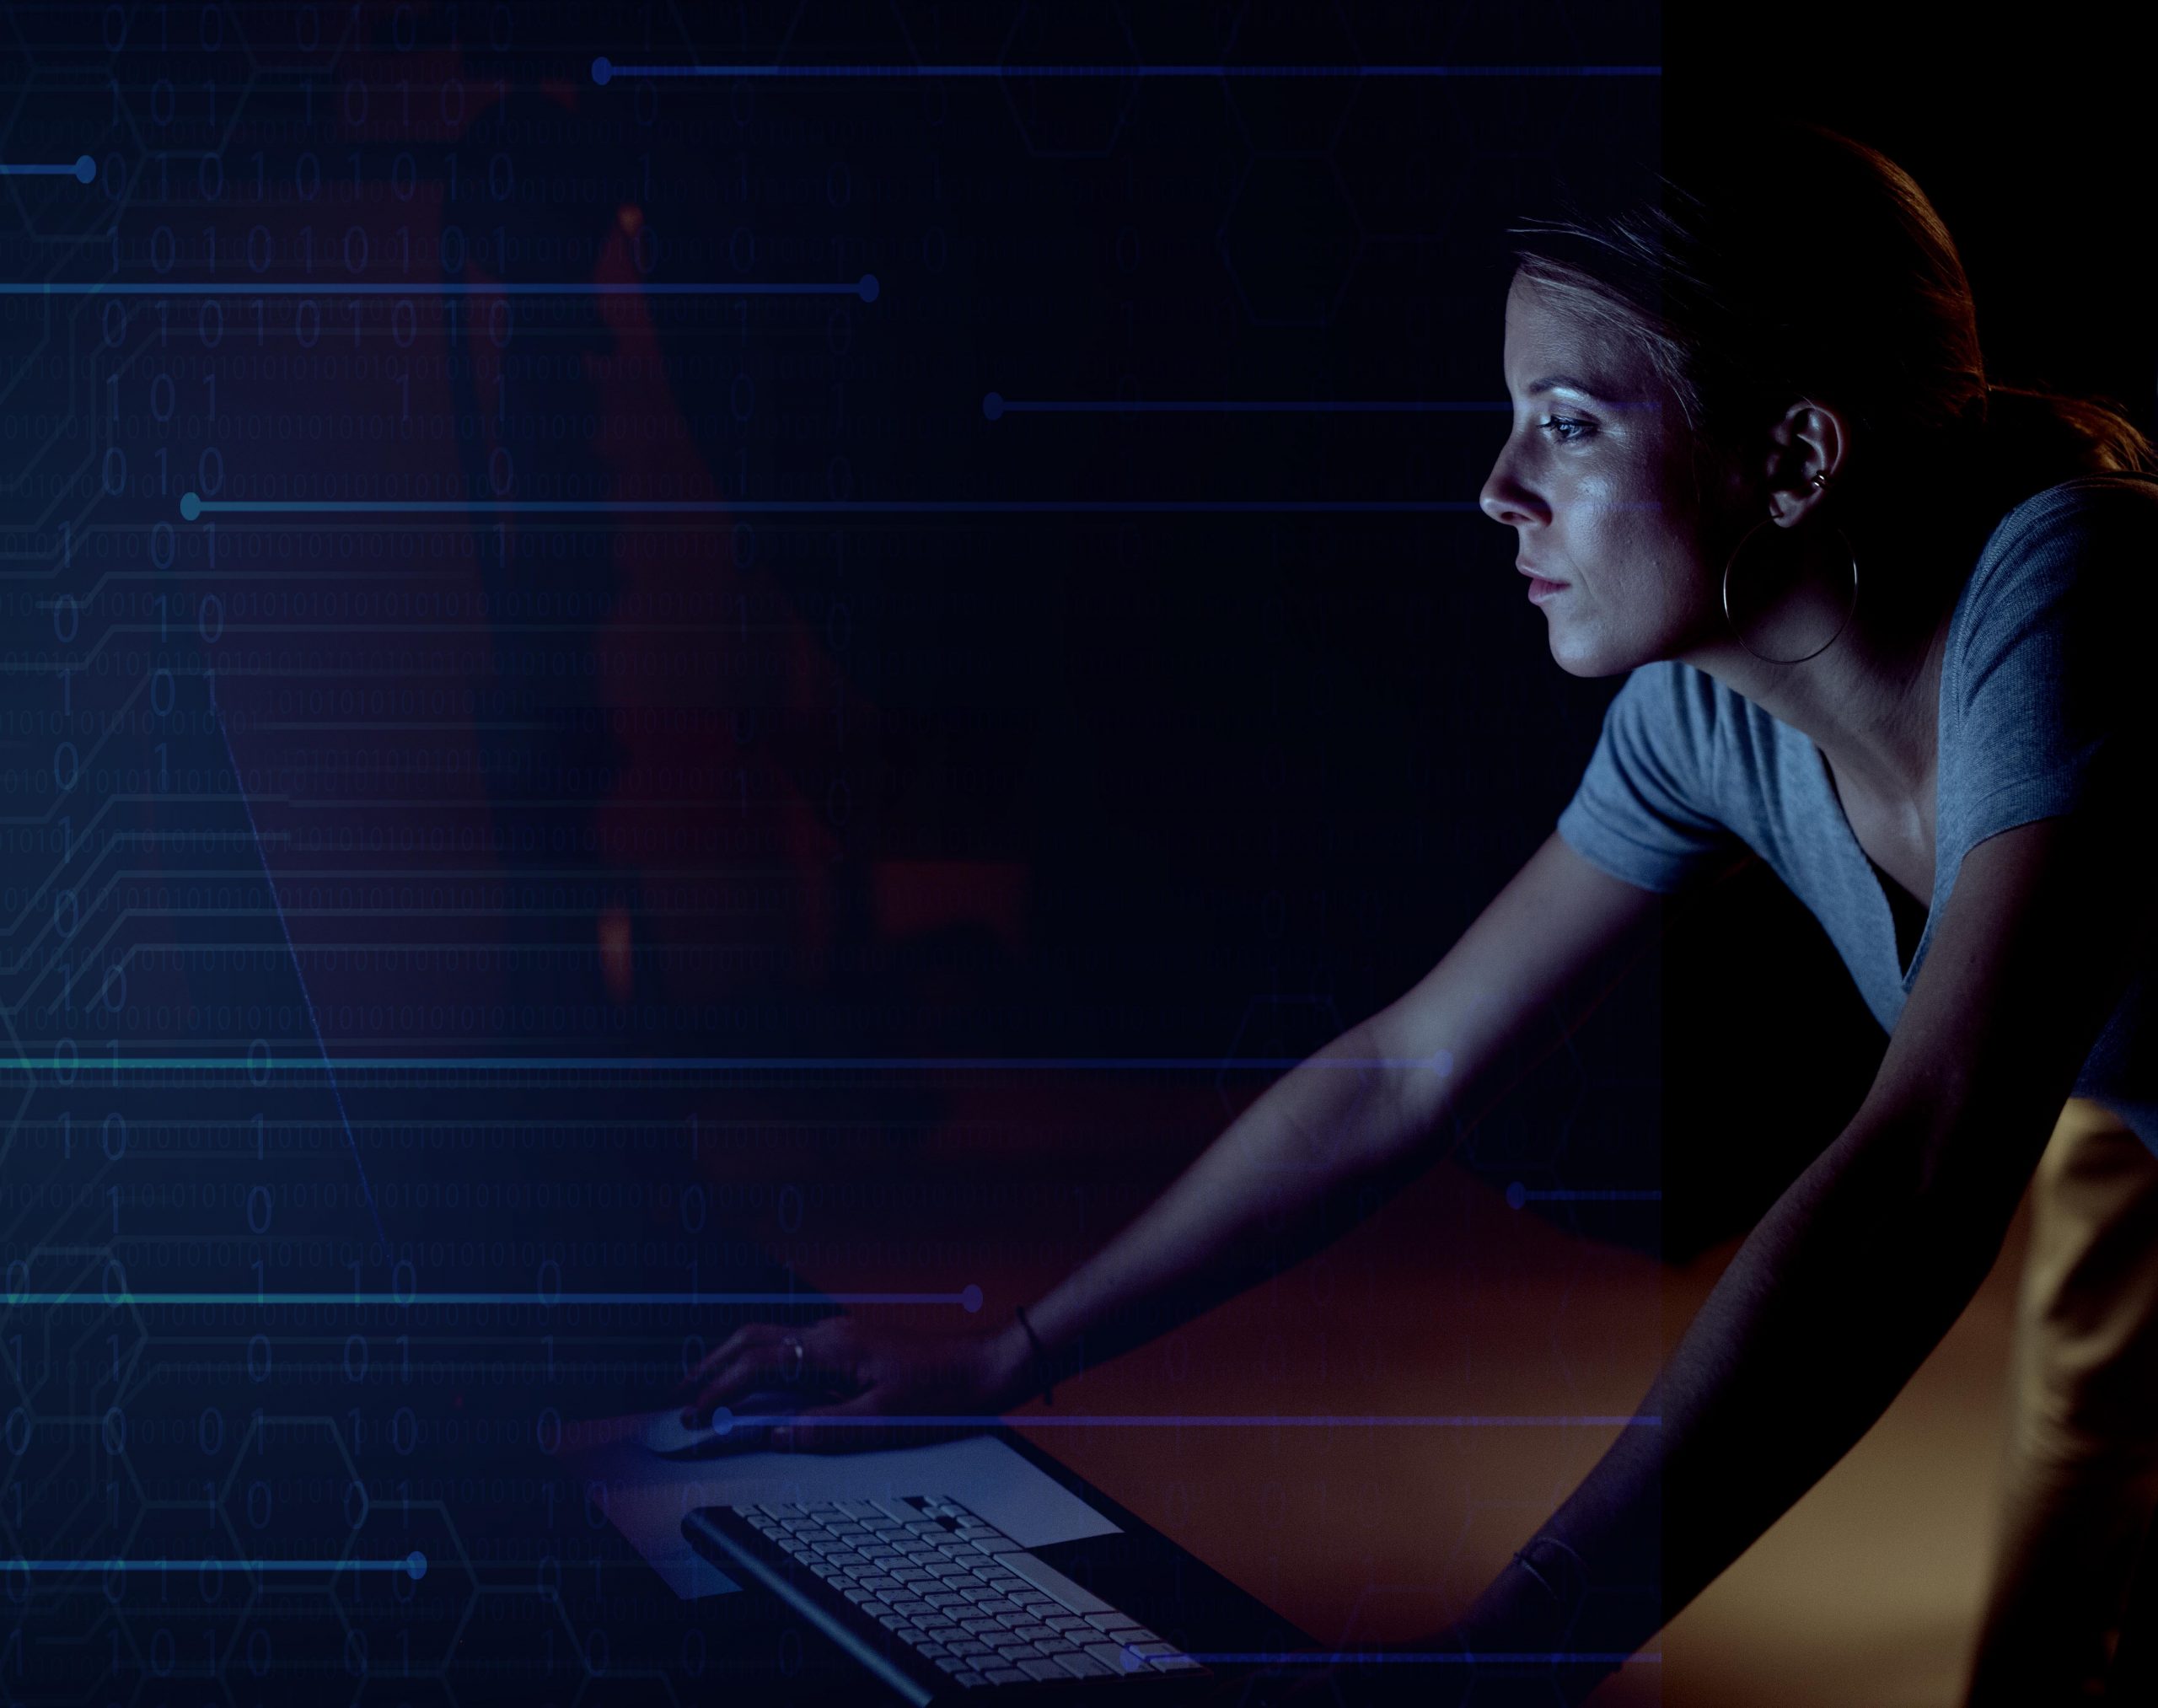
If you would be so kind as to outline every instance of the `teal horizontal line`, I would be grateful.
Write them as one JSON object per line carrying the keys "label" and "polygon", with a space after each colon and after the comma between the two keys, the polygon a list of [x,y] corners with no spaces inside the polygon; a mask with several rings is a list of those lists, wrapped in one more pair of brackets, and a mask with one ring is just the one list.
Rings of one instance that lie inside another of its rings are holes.
{"label": "teal horizontal line", "polygon": [[214,1558],[160,1560],[68,1560],[0,1559],[0,1572],[18,1571],[40,1573],[83,1571],[201,1571],[213,1568],[242,1572],[382,1571],[403,1572],[416,1581],[424,1576],[428,1566],[424,1555],[416,1551],[401,1559],[288,1560],[245,1559],[227,1560]]}
{"label": "teal horizontal line", "polygon": [[24,163],[0,163],[0,176],[67,176],[85,185],[94,181],[98,167],[93,157],[84,153],[73,161],[62,164]]}

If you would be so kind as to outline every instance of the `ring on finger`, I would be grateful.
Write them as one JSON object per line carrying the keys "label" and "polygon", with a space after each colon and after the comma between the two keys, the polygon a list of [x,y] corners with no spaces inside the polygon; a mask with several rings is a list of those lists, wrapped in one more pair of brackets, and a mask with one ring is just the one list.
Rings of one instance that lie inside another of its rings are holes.
{"label": "ring on finger", "polygon": [[796,1336],[790,1335],[783,1339],[781,1345],[792,1356],[792,1366],[785,1371],[785,1378],[791,1383],[800,1379],[805,1362],[806,1352],[803,1342]]}

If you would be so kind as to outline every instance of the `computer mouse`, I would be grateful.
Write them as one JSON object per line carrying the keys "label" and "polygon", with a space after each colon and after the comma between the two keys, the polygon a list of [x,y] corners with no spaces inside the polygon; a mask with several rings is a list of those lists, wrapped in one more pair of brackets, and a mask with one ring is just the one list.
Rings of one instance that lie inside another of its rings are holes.
{"label": "computer mouse", "polygon": [[640,1438],[646,1449],[658,1456],[678,1458],[759,1450],[767,1444],[775,1414],[782,1418],[802,1409],[805,1397],[797,1393],[763,1390],[747,1394],[732,1406],[716,1407],[710,1421],[685,1426],[679,1409],[654,1414],[643,1428]]}

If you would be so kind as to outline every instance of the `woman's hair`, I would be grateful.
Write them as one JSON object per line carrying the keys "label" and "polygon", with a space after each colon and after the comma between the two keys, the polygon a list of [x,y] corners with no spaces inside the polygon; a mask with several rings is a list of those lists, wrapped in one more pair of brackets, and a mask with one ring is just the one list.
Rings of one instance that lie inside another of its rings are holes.
{"label": "woman's hair", "polygon": [[1877,476],[1904,492],[1911,479],[1946,481],[1993,518],[2043,487],[2081,474],[2158,470],[2152,441],[2111,401],[1990,381],[1981,355],[1973,293],[1956,246],[1936,210],[1908,173],[1872,148],[1815,123],[1737,113],[1666,110],[1661,169],[1643,169],[1631,189],[1587,207],[1576,192],[1560,201],[1565,217],[1509,228],[1518,274],[1545,287],[1554,307],[1640,347],[1676,398],[1693,443],[1695,481],[1807,396],[1833,402],[1855,424],[1857,441],[1844,489],[1860,499]]}

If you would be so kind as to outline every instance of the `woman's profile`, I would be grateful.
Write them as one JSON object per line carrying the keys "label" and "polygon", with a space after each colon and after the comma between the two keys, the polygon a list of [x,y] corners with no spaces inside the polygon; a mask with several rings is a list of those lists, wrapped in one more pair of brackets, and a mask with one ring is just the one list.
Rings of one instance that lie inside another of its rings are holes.
{"label": "woman's profile", "polygon": [[[843,1450],[864,1438],[819,1415],[995,1414],[1146,1340],[1262,1278],[1261,1220],[1313,1250],[1343,1228],[1318,1209],[1345,1185],[1393,1189],[1430,1168],[1504,1088],[1500,1067],[1543,1010],[1673,894],[1753,853],[1818,918],[1890,1042],[1864,1103],[1753,1229],[1618,1441],[1461,1620],[1409,1648],[1547,1655],[1543,1700],[1580,1700],[1747,1548],[1871,1428],[1975,1293],[2030,1185],[2034,1235],[2020,1296],[2000,1545],[1970,1678],[1967,1708],[2081,1702],[2102,1686],[2131,1567],[2158,1504],[2158,1087],[2136,1070],[2158,1055],[2150,887],[2125,881],[2158,718],[2138,701],[2137,653],[2158,599],[2158,454],[2109,406],[1989,379],[1965,269],[1943,222],[1911,176],[1874,148],[1819,125],[1727,115],[1670,115],[1656,176],[1615,207],[1517,227],[1502,354],[1511,423],[1479,500],[1509,530],[1559,667],[1576,677],[1624,676],[1589,765],[1552,834],[1425,980],[1274,1085],[1104,1249],[1040,1300],[987,1332],[905,1332],[835,1316],[797,1331],[754,1323],[724,1341],[691,1378],[694,1410],[796,1376],[819,1388],[793,1444]],[[1452,1700],[1471,1669],[1436,1665],[1313,1682],[1339,1699]]]}

